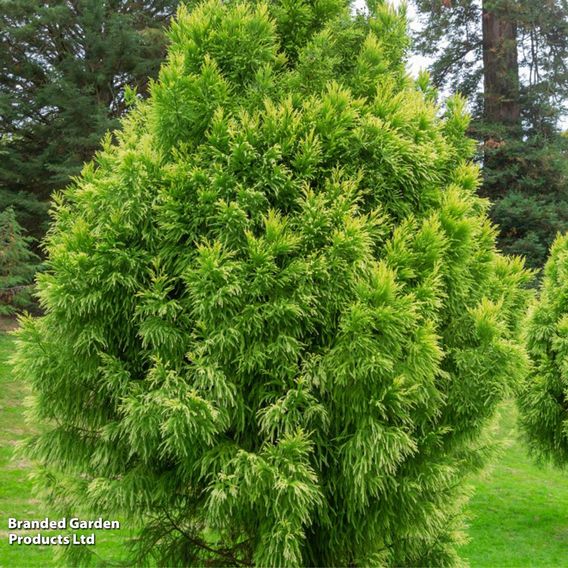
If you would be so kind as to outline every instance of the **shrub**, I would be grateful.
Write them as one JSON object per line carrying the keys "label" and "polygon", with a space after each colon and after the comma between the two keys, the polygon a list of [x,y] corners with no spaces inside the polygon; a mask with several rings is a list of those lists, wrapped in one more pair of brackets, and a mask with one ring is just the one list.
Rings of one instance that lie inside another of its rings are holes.
{"label": "shrub", "polygon": [[10,207],[0,213],[0,315],[12,315],[19,309],[27,307],[31,304],[30,292],[32,279],[37,268],[37,256],[29,250],[30,238],[23,235],[23,231],[16,218],[14,209]]}
{"label": "shrub", "polygon": [[211,0],[180,11],[170,30],[170,54],[147,102],[136,103],[117,134],[58,200],[47,245],[49,270],[38,280],[44,318],[23,321],[15,372],[34,386],[36,419],[50,427],[29,443],[27,452],[45,468],[38,477],[50,499],[73,512],[85,505],[98,515],[127,515],[142,521],[137,560],[153,555],[163,564],[348,565],[443,565],[457,562],[455,545],[461,537],[464,478],[483,464],[490,450],[484,432],[495,408],[523,372],[523,352],[516,340],[517,321],[528,300],[522,263],[496,253],[495,232],[487,219],[487,202],[477,197],[478,171],[470,162],[472,143],[464,136],[468,121],[461,98],[451,99],[442,120],[425,76],[414,82],[404,73],[405,17],[383,2],[374,2],[369,16],[352,16],[345,1],[246,3]]}
{"label": "shrub", "polygon": [[532,310],[527,323],[526,344],[532,364],[532,369],[523,385],[519,396],[520,418],[521,425],[533,454],[543,461],[549,461],[559,466],[568,465],[568,235],[557,238],[551,249],[550,257],[545,267],[540,298]]}

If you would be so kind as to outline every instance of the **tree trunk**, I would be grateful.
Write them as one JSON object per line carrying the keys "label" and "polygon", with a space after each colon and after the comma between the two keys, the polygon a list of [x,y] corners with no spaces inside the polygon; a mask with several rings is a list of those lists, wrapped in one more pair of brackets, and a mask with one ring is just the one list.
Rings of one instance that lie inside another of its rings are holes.
{"label": "tree trunk", "polygon": [[514,171],[510,143],[521,135],[521,112],[519,96],[519,75],[516,12],[516,0],[482,0],[483,63],[484,67],[484,123],[481,128],[484,140],[484,165],[483,169],[484,181],[479,193],[493,201],[506,195],[510,188],[510,179],[502,173]]}
{"label": "tree trunk", "polygon": [[484,117],[487,122],[501,124],[505,126],[517,126],[520,121],[519,80],[519,69],[517,51],[517,27],[515,17],[515,3],[510,0],[483,0],[482,5],[483,58],[484,70]]}

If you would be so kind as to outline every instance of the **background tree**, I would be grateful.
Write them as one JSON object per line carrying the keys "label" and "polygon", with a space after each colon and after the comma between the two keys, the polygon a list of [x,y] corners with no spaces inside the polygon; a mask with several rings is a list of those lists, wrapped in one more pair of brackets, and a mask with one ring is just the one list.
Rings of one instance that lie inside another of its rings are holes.
{"label": "background tree", "polygon": [[84,161],[92,157],[103,134],[108,130],[116,128],[125,108],[125,85],[135,88],[141,94],[146,93],[148,78],[156,75],[165,47],[165,38],[162,28],[177,6],[179,0],[43,0],[2,0],[0,15],[0,209],[12,205],[16,208],[19,219],[37,235],[43,234],[42,223],[46,221],[46,201],[53,190],[64,187],[72,176],[78,174]]}
{"label": "background tree", "polygon": [[37,257],[29,250],[30,238],[23,235],[22,229],[18,223],[13,208],[6,208],[0,215],[0,315],[11,315],[21,308],[29,306],[31,302],[30,286],[37,267]]}
{"label": "background tree", "polygon": [[541,459],[552,462],[559,466],[566,466],[568,462],[568,269],[568,236],[559,237],[555,242],[545,269],[540,300],[531,313],[527,327],[526,342],[533,366],[519,397],[520,421],[532,452]]}
{"label": "background tree", "polygon": [[[353,16],[346,1],[245,3],[211,0],[180,12],[170,31],[171,50],[147,101],[140,101],[122,123],[123,127],[58,200],[47,242],[48,270],[38,279],[44,317],[22,323],[15,373],[33,384],[36,420],[47,427],[28,444],[28,454],[43,465],[37,480],[54,503],[73,515],[85,507],[99,515],[124,515],[140,519],[144,526],[133,562],[155,556],[161,565],[250,564],[269,566],[449,565],[457,562],[467,478],[485,463],[491,446],[484,432],[498,404],[523,374],[524,354],[516,339],[518,320],[527,307],[526,274],[520,262],[498,255],[484,200],[475,195],[478,181],[462,98],[450,99],[443,120],[425,76],[416,83],[405,74],[406,18],[383,2],[370,2],[370,16]],[[70,547],[69,554],[88,554],[86,547]]]}
{"label": "background tree", "polygon": [[557,232],[568,230],[568,158],[566,142],[560,135],[560,119],[565,109],[568,83],[568,5],[565,0],[548,0],[544,2],[529,0],[456,0],[445,2],[438,0],[414,0],[424,26],[415,35],[417,51],[433,59],[431,70],[434,83],[439,87],[457,89],[470,99],[475,119],[470,133],[480,141],[480,160],[483,164],[484,179],[481,194],[490,198],[494,204],[491,217],[501,228],[499,244],[507,252],[525,254],[531,267],[543,266],[549,247]]}

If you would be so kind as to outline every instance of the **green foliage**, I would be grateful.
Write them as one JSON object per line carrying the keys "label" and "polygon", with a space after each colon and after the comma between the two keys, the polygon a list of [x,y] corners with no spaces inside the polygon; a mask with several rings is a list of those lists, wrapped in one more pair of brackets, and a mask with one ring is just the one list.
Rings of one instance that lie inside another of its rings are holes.
{"label": "green foliage", "polygon": [[35,235],[40,234],[44,235],[47,228],[47,223],[49,206],[47,202],[39,200],[35,194],[25,191],[20,191],[16,192],[0,188],[0,212],[10,207],[14,209],[18,223],[27,231]]}
{"label": "green foliage", "polygon": [[524,255],[528,266],[539,269],[544,266],[551,246],[557,234],[568,231],[568,139],[561,136],[535,134],[523,140],[507,137],[494,144],[486,143],[486,155],[489,159],[484,171],[485,177],[482,193],[493,200],[491,217],[499,227],[498,243],[501,249],[510,254]]}
{"label": "green foliage", "polygon": [[14,205],[20,222],[37,237],[45,235],[46,209],[38,207],[37,201],[46,202],[52,191],[68,184],[70,176],[78,175],[84,161],[92,158],[104,133],[117,127],[126,107],[125,84],[135,88],[142,97],[147,91],[148,77],[156,75],[165,52],[165,35],[161,28],[178,6],[178,0],[145,0],[136,2],[120,0],[49,0],[41,2],[34,0],[2,0],[0,14],[0,189],[0,208],[3,203]]}
{"label": "green foliage", "polygon": [[532,363],[532,369],[520,392],[519,399],[521,424],[533,453],[541,459],[550,461],[559,466],[566,466],[568,462],[568,314],[568,236],[559,236],[552,247],[550,258],[546,264],[540,299],[532,311],[527,325],[526,344]]}
{"label": "green foliage", "polygon": [[140,101],[123,122],[123,128],[57,199],[53,225],[46,242],[48,269],[38,279],[44,318],[23,320],[15,364],[16,375],[31,382],[35,395],[34,417],[47,429],[28,443],[28,454],[44,466],[37,478],[47,497],[64,510],[127,515],[144,523],[133,562],[155,557],[162,565],[450,565],[458,562],[455,545],[462,537],[462,507],[468,493],[463,479],[484,464],[491,447],[484,430],[497,405],[524,373],[524,353],[515,336],[529,296],[522,262],[498,255],[485,201],[477,196],[478,170],[469,161],[473,148],[465,133],[469,123],[462,98],[450,99],[442,119],[424,76],[416,84],[405,74],[403,57],[407,44],[404,15],[377,1],[370,16],[353,16],[344,0],[257,3],[208,1],[191,10],[182,8],[171,28],[169,55],[147,101]]}
{"label": "green foliage", "polygon": [[30,238],[23,235],[22,229],[16,219],[14,209],[10,207],[0,213],[0,315],[9,315],[14,313],[17,309],[29,306],[31,301],[30,296],[30,285],[37,268],[37,256],[29,250]]}

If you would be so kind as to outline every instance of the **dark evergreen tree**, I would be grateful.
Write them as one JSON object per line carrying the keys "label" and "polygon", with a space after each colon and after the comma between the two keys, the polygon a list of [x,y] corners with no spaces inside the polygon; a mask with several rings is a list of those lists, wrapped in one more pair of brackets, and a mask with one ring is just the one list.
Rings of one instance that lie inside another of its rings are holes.
{"label": "dark evergreen tree", "polygon": [[528,351],[533,364],[531,372],[521,390],[519,398],[520,422],[532,453],[540,459],[565,467],[568,463],[568,236],[562,236],[556,240],[545,268],[540,299],[530,315],[527,326],[526,341]]}
{"label": "dark evergreen tree", "polygon": [[423,25],[416,37],[417,51],[434,59],[431,69],[434,83],[439,87],[457,89],[470,99],[475,119],[470,133],[481,143],[479,159],[483,164],[484,182],[480,193],[493,201],[492,219],[500,226],[499,244],[507,253],[523,253],[532,267],[542,267],[556,232],[568,230],[568,166],[566,145],[559,132],[559,119],[565,109],[568,91],[568,5],[565,0],[548,0],[544,2],[529,0],[415,0]]}
{"label": "dark evergreen tree", "polygon": [[[160,565],[357,566],[443,566],[457,563],[467,478],[484,464],[492,448],[485,429],[499,403],[524,374],[525,355],[516,338],[519,317],[525,312],[529,292],[522,287],[529,277],[519,261],[500,256],[487,215],[488,203],[477,196],[478,170],[470,161],[473,143],[464,136],[469,123],[462,98],[450,99],[442,119],[425,75],[416,84],[405,72],[406,18],[384,2],[370,2],[370,15],[353,17],[347,1],[257,3],[208,0],[191,11],[182,8],[170,31],[171,49],[148,101],[139,101],[122,123],[123,127],[59,198],[47,242],[47,270],[39,279],[39,294],[46,316],[22,321],[14,372],[33,386],[35,420],[47,427],[27,444],[28,455],[43,465],[37,481],[53,503],[72,515],[84,509],[105,515],[126,515],[144,524],[132,563],[154,557]],[[87,548],[73,547],[68,553],[88,554]]]}
{"label": "dark evergreen tree", "polygon": [[30,238],[23,235],[22,229],[18,223],[13,208],[8,208],[0,213],[0,315],[11,315],[19,309],[30,306],[31,300],[31,283],[37,267],[37,257],[29,250]]}
{"label": "dark evergreen tree", "polygon": [[568,230],[568,139],[556,133],[540,135],[536,133],[523,139],[508,138],[486,152],[491,152],[492,167],[486,171],[483,194],[493,192],[495,201],[492,211],[492,218],[499,227],[499,244],[503,249],[512,254],[524,255],[533,268],[542,266],[548,256],[549,246],[554,240],[559,230]]}
{"label": "dark evergreen tree", "polygon": [[178,0],[2,0],[0,12],[0,207],[14,205],[20,221],[38,235],[43,233],[40,224],[46,219],[45,210],[39,204],[46,201],[52,190],[64,187],[71,176],[79,173],[82,163],[92,157],[105,131],[116,128],[126,105],[125,86],[136,88],[141,95],[146,92],[148,77],[155,76],[165,51],[165,36],[162,28],[178,5]]}

